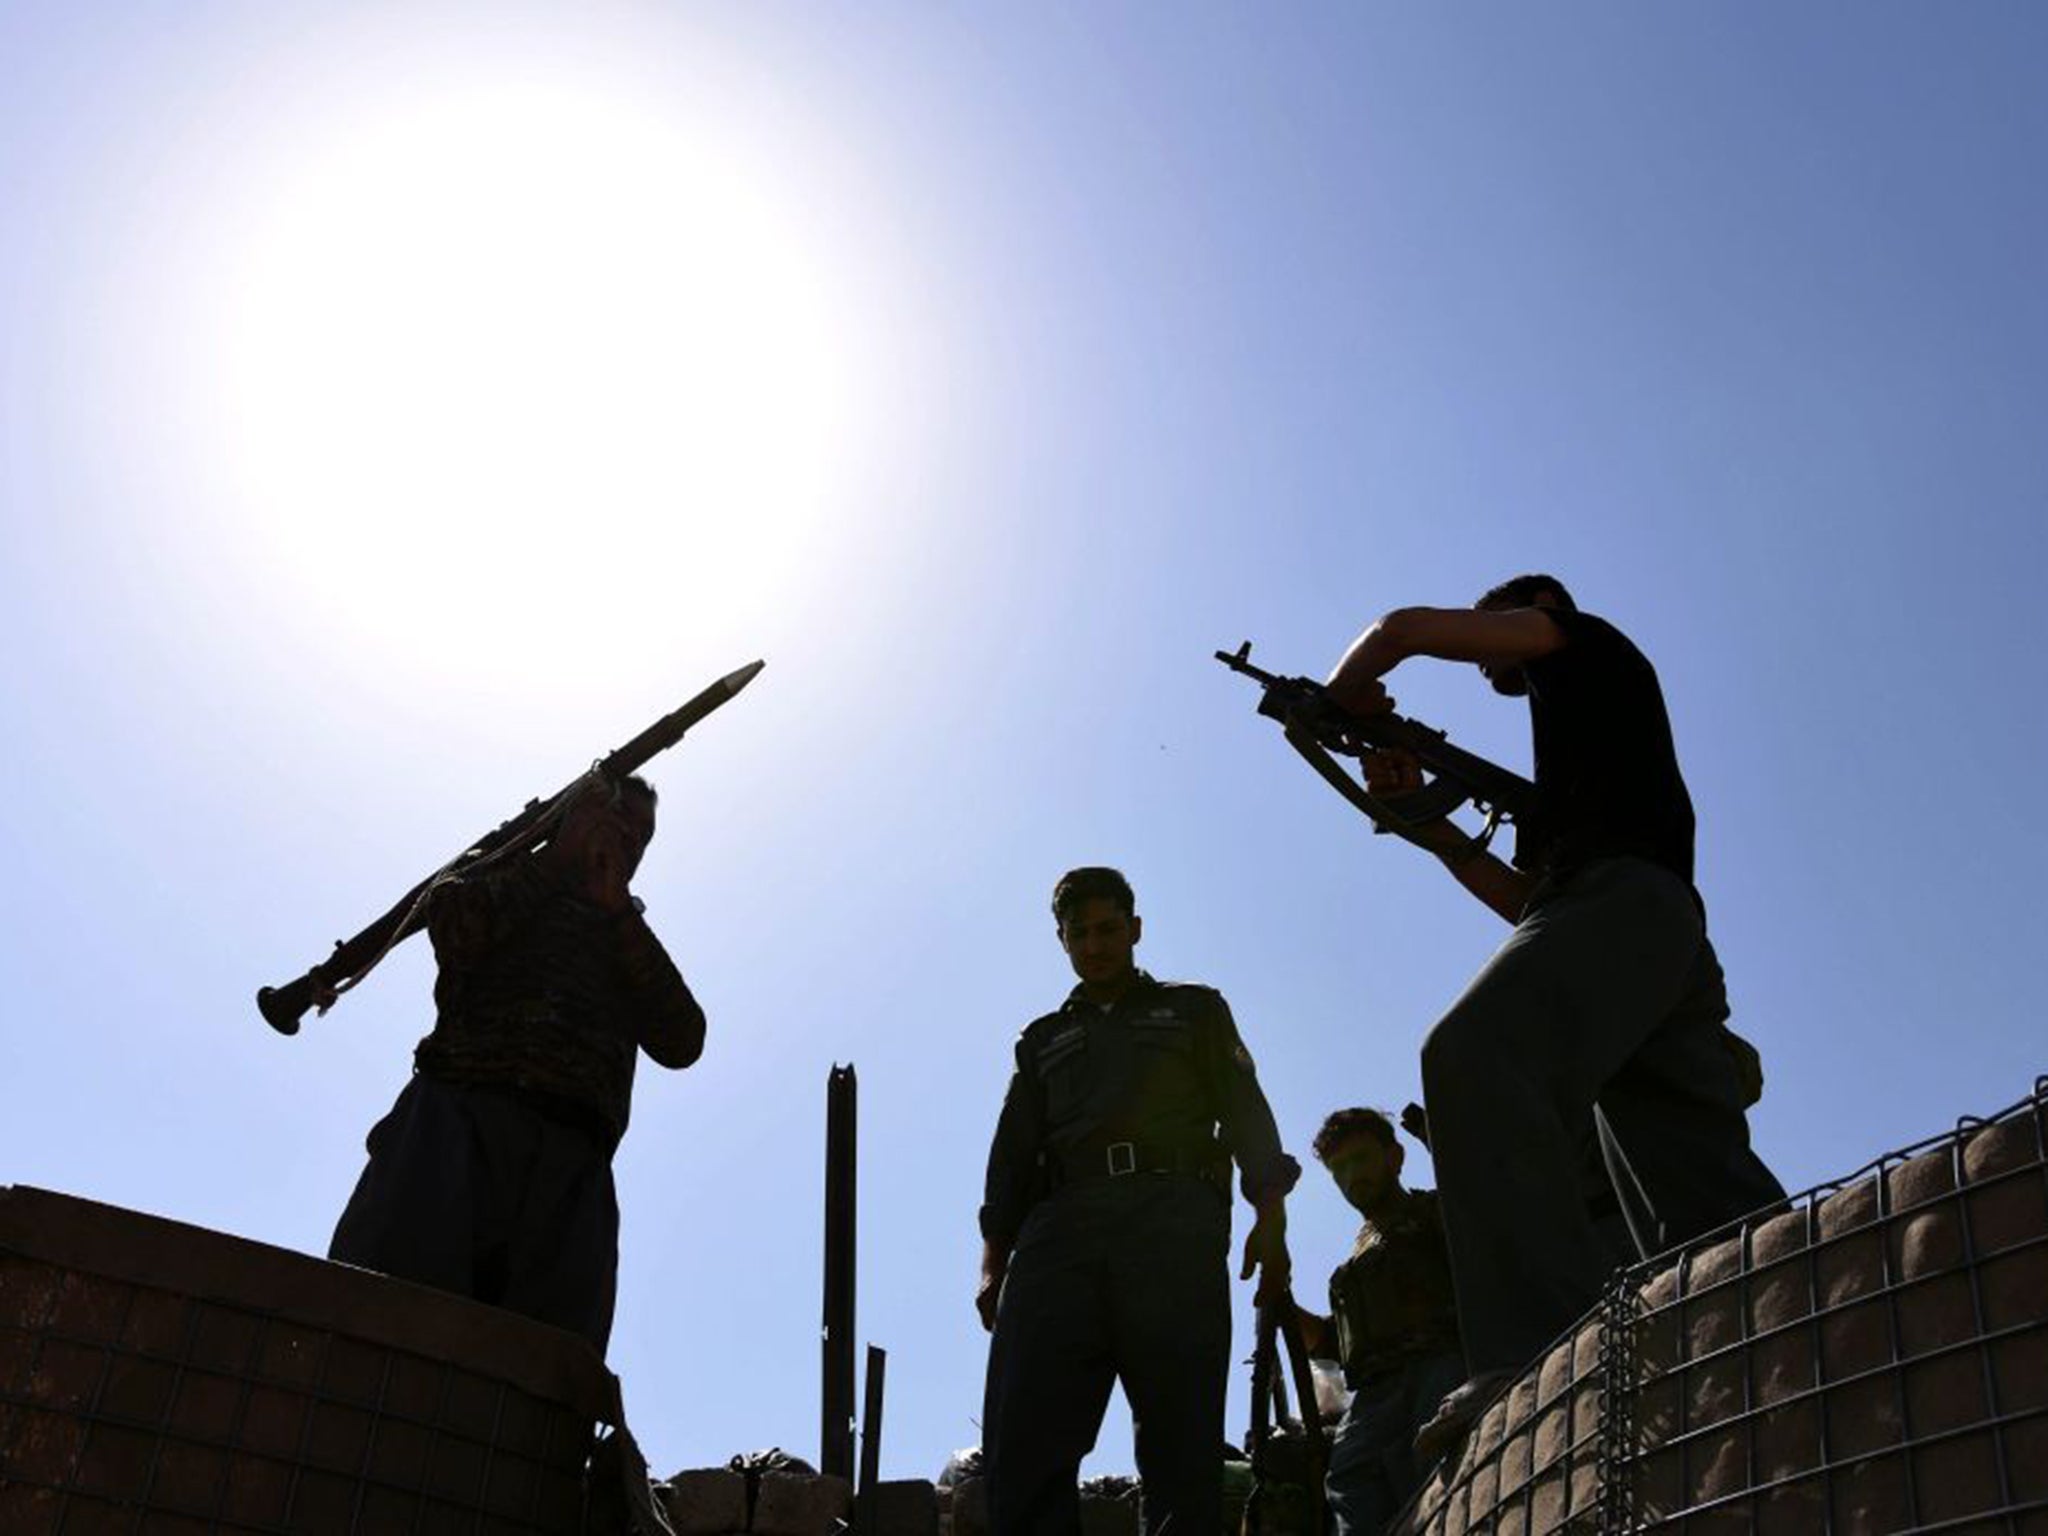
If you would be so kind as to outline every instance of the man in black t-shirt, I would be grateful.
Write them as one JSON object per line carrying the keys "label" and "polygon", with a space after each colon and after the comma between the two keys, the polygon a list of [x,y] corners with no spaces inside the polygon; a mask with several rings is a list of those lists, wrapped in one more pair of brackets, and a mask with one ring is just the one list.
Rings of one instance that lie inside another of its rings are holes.
{"label": "man in black t-shirt", "polygon": [[[1744,1110],[1755,1096],[1724,1026],[1728,1003],[1693,881],[1693,814],[1654,668],[1618,629],[1576,608],[1555,577],[1524,575],[1493,589],[1471,610],[1408,608],[1389,613],[1359,636],[1327,680],[1334,700],[1363,715],[1393,707],[1379,679],[1413,655],[1476,663],[1497,692],[1530,699],[1538,807],[1521,824],[1512,866],[1493,857],[1446,818],[1425,838],[1461,884],[1515,929],[1423,1044],[1421,1071],[1470,1379],[1448,1398],[1418,1444],[1446,1449],[1496,1390],[1597,1299],[1609,1262],[1588,1214],[1581,1175],[1588,1129],[1599,1117],[1617,1176],[1625,1168],[1650,1210],[1630,1213],[1646,1250],[1682,1241],[1783,1198],[1782,1187],[1750,1149]],[[1391,795],[1420,784],[1413,760],[1382,753],[1365,764],[1374,792]]]}

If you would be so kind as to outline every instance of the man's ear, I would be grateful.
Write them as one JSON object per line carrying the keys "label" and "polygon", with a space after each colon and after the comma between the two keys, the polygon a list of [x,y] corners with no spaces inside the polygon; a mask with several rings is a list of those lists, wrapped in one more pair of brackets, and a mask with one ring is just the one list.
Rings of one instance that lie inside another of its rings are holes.
{"label": "man's ear", "polygon": [[1397,1140],[1391,1145],[1389,1160],[1390,1171],[1394,1177],[1398,1178],[1402,1170],[1405,1160],[1405,1147]]}
{"label": "man's ear", "polygon": [[1142,919],[1134,913],[1130,919],[1133,945],[1139,942],[1142,936]]}

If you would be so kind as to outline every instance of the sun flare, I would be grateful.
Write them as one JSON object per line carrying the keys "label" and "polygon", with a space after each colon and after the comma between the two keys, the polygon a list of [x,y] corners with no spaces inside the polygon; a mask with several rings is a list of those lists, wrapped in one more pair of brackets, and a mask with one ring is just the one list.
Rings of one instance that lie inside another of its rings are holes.
{"label": "sun flare", "polygon": [[852,331],[831,263],[790,192],[697,125],[593,91],[529,85],[446,93],[336,127],[259,198],[223,289],[212,363],[232,552],[255,578],[322,623],[434,666],[538,666],[569,635],[592,632],[636,639],[723,631],[795,595],[807,557],[816,553],[853,450]]}

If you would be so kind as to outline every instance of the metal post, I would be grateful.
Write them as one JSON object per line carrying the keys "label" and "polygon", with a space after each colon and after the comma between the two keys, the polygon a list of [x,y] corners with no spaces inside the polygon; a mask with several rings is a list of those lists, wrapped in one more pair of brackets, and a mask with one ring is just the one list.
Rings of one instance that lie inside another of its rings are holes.
{"label": "metal post", "polygon": [[834,1066],[829,1074],[826,1143],[822,1349],[821,1472],[851,1481],[854,1473],[854,1354],[856,1214],[857,1082],[853,1065]]}
{"label": "metal post", "polygon": [[886,1351],[870,1344],[866,1352],[865,1385],[861,1429],[861,1472],[858,1496],[857,1520],[858,1536],[876,1536],[880,1446],[882,1434]]}

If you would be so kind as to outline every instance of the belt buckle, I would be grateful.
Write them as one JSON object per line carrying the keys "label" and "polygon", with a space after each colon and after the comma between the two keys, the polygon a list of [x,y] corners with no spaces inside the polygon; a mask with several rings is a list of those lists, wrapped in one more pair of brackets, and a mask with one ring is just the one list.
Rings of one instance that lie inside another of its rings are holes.
{"label": "belt buckle", "polygon": [[1106,1149],[1106,1165],[1108,1174],[1113,1178],[1135,1173],[1137,1166],[1135,1143],[1125,1141],[1110,1144]]}

